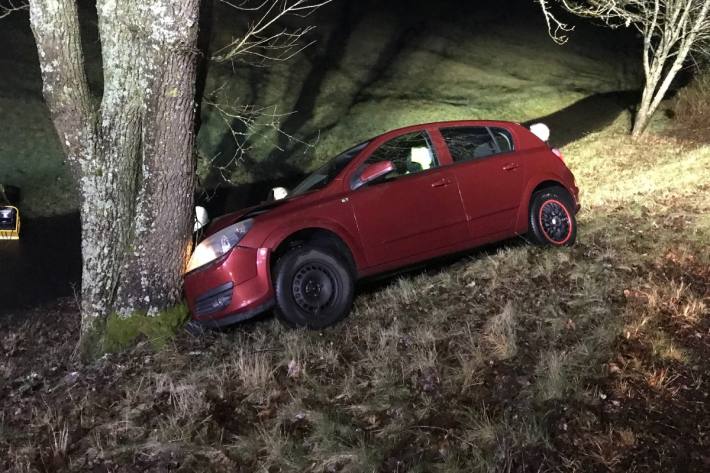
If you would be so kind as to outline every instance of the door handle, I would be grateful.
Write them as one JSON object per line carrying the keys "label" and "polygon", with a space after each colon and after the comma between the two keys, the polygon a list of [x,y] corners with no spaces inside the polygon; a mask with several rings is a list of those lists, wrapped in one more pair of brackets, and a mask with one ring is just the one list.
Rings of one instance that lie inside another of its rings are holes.
{"label": "door handle", "polygon": [[505,171],[512,171],[519,168],[521,166],[517,163],[509,163],[505,165],[501,168]]}
{"label": "door handle", "polygon": [[443,178],[431,184],[431,188],[443,187],[451,184],[453,182],[447,178]]}

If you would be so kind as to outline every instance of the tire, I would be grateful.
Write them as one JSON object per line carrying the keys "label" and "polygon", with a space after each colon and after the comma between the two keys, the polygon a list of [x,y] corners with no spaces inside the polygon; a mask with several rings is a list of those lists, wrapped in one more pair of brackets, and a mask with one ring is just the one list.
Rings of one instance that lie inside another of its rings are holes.
{"label": "tire", "polygon": [[577,228],[574,206],[572,199],[567,191],[560,187],[553,187],[535,192],[532,197],[530,205],[529,224],[530,230],[529,237],[535,243],[542,246],[571,246],[576,242]]}
{"label": "tire", "polygon": [[340,258],[336,252],[329,248],[318,246],[301,246],[293,249],[280,258],[276,264],[274,275],[274,285],[276,301],[275,313],[281,322],[290,327],[305,327],[313,329],[322,329],[334,324],[347,316],[351,310],[354,294],[354,276],[350,266]]}

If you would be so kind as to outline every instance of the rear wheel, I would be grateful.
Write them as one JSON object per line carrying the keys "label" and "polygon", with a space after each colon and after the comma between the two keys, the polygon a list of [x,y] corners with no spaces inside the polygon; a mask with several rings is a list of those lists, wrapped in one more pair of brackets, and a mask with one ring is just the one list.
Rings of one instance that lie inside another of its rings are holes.
{"label": "rear wheel", "polygon": [[293,327],[304,327],[319,329],[332,325],[347,316],[352,306],[354,291],[354,279],[350,267],[332,249],[318,246],[303,246],[292,249],[278,260],[274,273],[276,300],[275,312],[278,318],[287,325]]}
{"label": "rear wheel", "polygon": [[535,192],[531,200],[529,222],[531,239],[539,245],[560,246],[572,246],[576,239],[577,227],[573,202],[567,191],[559,186]]}

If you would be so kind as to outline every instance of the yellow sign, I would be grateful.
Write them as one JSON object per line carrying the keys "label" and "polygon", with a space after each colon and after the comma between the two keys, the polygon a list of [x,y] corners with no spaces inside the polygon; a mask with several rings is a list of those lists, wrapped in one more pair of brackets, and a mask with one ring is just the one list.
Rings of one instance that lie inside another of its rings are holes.
{"label": "yellow sign", "polygon": [[[0,209],[0,240],[19,240],[20,227],[21,225],[19,211],[16,207],[8,206],[2,206]],[[2,224],[7,220],[7,224],[9,228]],[[4,217],[6,213],[8,217]],[[14,223],[14,229],[12,226]]]}

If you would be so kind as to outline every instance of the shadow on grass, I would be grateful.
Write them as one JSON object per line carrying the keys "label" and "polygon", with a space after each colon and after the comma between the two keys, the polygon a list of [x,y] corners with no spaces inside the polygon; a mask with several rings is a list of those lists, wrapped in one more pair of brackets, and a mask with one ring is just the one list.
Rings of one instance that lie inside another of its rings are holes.
{"label": "shadow on grass", "polygon": [[639,99],[639,93],[635,91],[618,91],[591,95],[563,109],[543,117],[537,118],[524,123],[525,127],[540,122],[544,123],[550,127],[551,133],[550,143],[555,147],[563,147],[582,138],[587,134],[602,130],[613,122],[623,111],[632,109]]}

